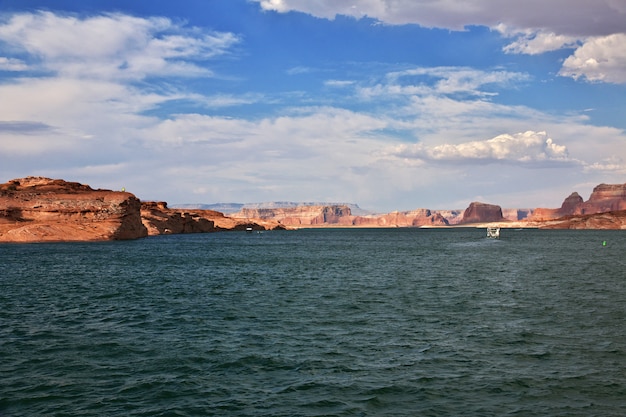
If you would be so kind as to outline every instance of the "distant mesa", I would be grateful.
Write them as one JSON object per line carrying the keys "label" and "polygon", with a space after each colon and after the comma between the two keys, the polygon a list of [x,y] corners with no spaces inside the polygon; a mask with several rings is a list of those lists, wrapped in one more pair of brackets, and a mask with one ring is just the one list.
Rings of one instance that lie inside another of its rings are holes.
{"label": "distant mesa", "polygon": [[496,222],[501,222],[505,220],[500,206],[478,202],[472,202],[464,212],[461,224]]}
{"label": "distant mesa", "polygon": [[357,204],[349,203],[317,202],[298,202],[277,201],[273,202],[249,203],[225,203],[203,204],[179,204],[173,205],[174,208],[197,209],[204,209],[218,211],[227,214],[231,214],[239,212],[245,209],[294,209],[298,207],[323,206],[344,206],[349,207],[352,215],[363,215],[372,214],[369,211],[361,209]]}
{"label": "distant mesa", "polygon": [[413,211],[395,212],[384,214],[354,215],[351,208],[346,205],[313,205],[311,206],[303,206],[276,208],[243,208],[238,212],[231,215],[236,218],[254,218],[268,220],[272,219],[288,227],[408,227],[431,226],[448,226],[448,221],[438,213],[434,213],[427,209],[418,209]]}

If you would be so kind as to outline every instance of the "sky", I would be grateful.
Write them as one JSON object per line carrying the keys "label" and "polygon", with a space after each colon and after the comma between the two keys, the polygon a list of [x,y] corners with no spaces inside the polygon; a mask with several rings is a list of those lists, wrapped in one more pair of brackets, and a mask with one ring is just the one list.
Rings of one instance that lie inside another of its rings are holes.
{"label": "sky", "polygon": [[33,175],[64,179],[107,189],[126,189],[144,200],[158,200],[170,203],[346,202],[377,212],[417,209],[463,209],[475,200],[508,208],[558,207],[571,192],[578,191],[585,200],[598,183],[626,183],[626,0],[252,0],[0,0],[0,182]]}

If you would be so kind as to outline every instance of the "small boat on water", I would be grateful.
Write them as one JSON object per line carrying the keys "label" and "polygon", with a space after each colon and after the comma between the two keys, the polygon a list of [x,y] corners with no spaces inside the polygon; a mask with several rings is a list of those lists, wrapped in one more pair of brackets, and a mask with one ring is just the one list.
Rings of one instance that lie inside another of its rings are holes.
{"label": "small boat on water", "polygon": [[498,239],[500,236],[500,228],[498,227],[487,227],[487,237],[489,238]]}

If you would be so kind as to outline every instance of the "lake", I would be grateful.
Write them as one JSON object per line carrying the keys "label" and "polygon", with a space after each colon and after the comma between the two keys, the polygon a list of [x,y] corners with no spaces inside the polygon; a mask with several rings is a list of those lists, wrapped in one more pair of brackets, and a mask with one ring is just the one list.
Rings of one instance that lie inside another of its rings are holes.
{"label": "lake", "polygon": [[485,238],[485,229],[462,228],[442,229],[399,228],[395,229],[311,229],[254,233],[236,232],[159,236],[134,241],[0,245],[0,417],[29,416],[626,416],[626,231],[524,230],[503,229],[499,240]]}

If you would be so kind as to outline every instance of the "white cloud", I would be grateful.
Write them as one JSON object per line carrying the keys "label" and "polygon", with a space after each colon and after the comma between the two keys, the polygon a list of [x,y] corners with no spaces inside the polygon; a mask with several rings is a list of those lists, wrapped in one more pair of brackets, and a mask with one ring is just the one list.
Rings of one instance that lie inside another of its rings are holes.
{"label": "white cloud", "polygon": [[503,134],[488,140],[467,142],[458,144],[444,144],[430,147],[423,144],[409,145],[400,145],[393,150],[392,154],[404,158],[412,158],[435,162],[476,163],[506,162],[519,163],[527,165],[551,163],[576,162],[569,158],[566,146],[558,145],[544,132],[526,131],[528,132],[513,134]]}
{"label": "white cloud", "polygon": [[192,62],[210,59],[225,52],[240,40],[231,33],[208,33],[182,27],[165,18],[141,18],[118,14],[114,14],[83,18],[72,16],[63,16],[49,12],[15,14],[0,24],[0,41],[10,44],[13,49],[20,49],[29,54],[42,70],[56,72],[64,76],[72,77],[140,79],[150,76],[203,76],[212,75],[209,70]]}
{"label": "white cloud", "polygon": [[580,78],[584,78],[589,81],[598,81],[614,83],[626,83],[626,33],[622,33],[601,37],[596,37],[588,39],[585,43],[576,50],[574,54],[566,59],[559,74],[563,76],[569,76],[576,79]]}
{"label": "white cloud", "polygon": [[500,70],[484,71],[466,67],[422,67],[396,72],[390,72],[387,77],[390,86],[406,86],[397,91],[412,94],[427,91],[439,94],[456,94],[460,93],[481,96],[494,95],[485,90],[484,87],[491,86],[503,87],[529,80],[529,75],[521,73]]}
{"label": "white cloud", "polygon": [[499,24],[495,29],[506,37],[513,38],[517,38],[513,42],[503,48],[504,52],[509,53],[535,55],[566,48],[576,48],[581,41],[579,37],[574,36],[560,35],[553,32],[549,32],[534,30],[517,30],[508,28],[503,24]]}

